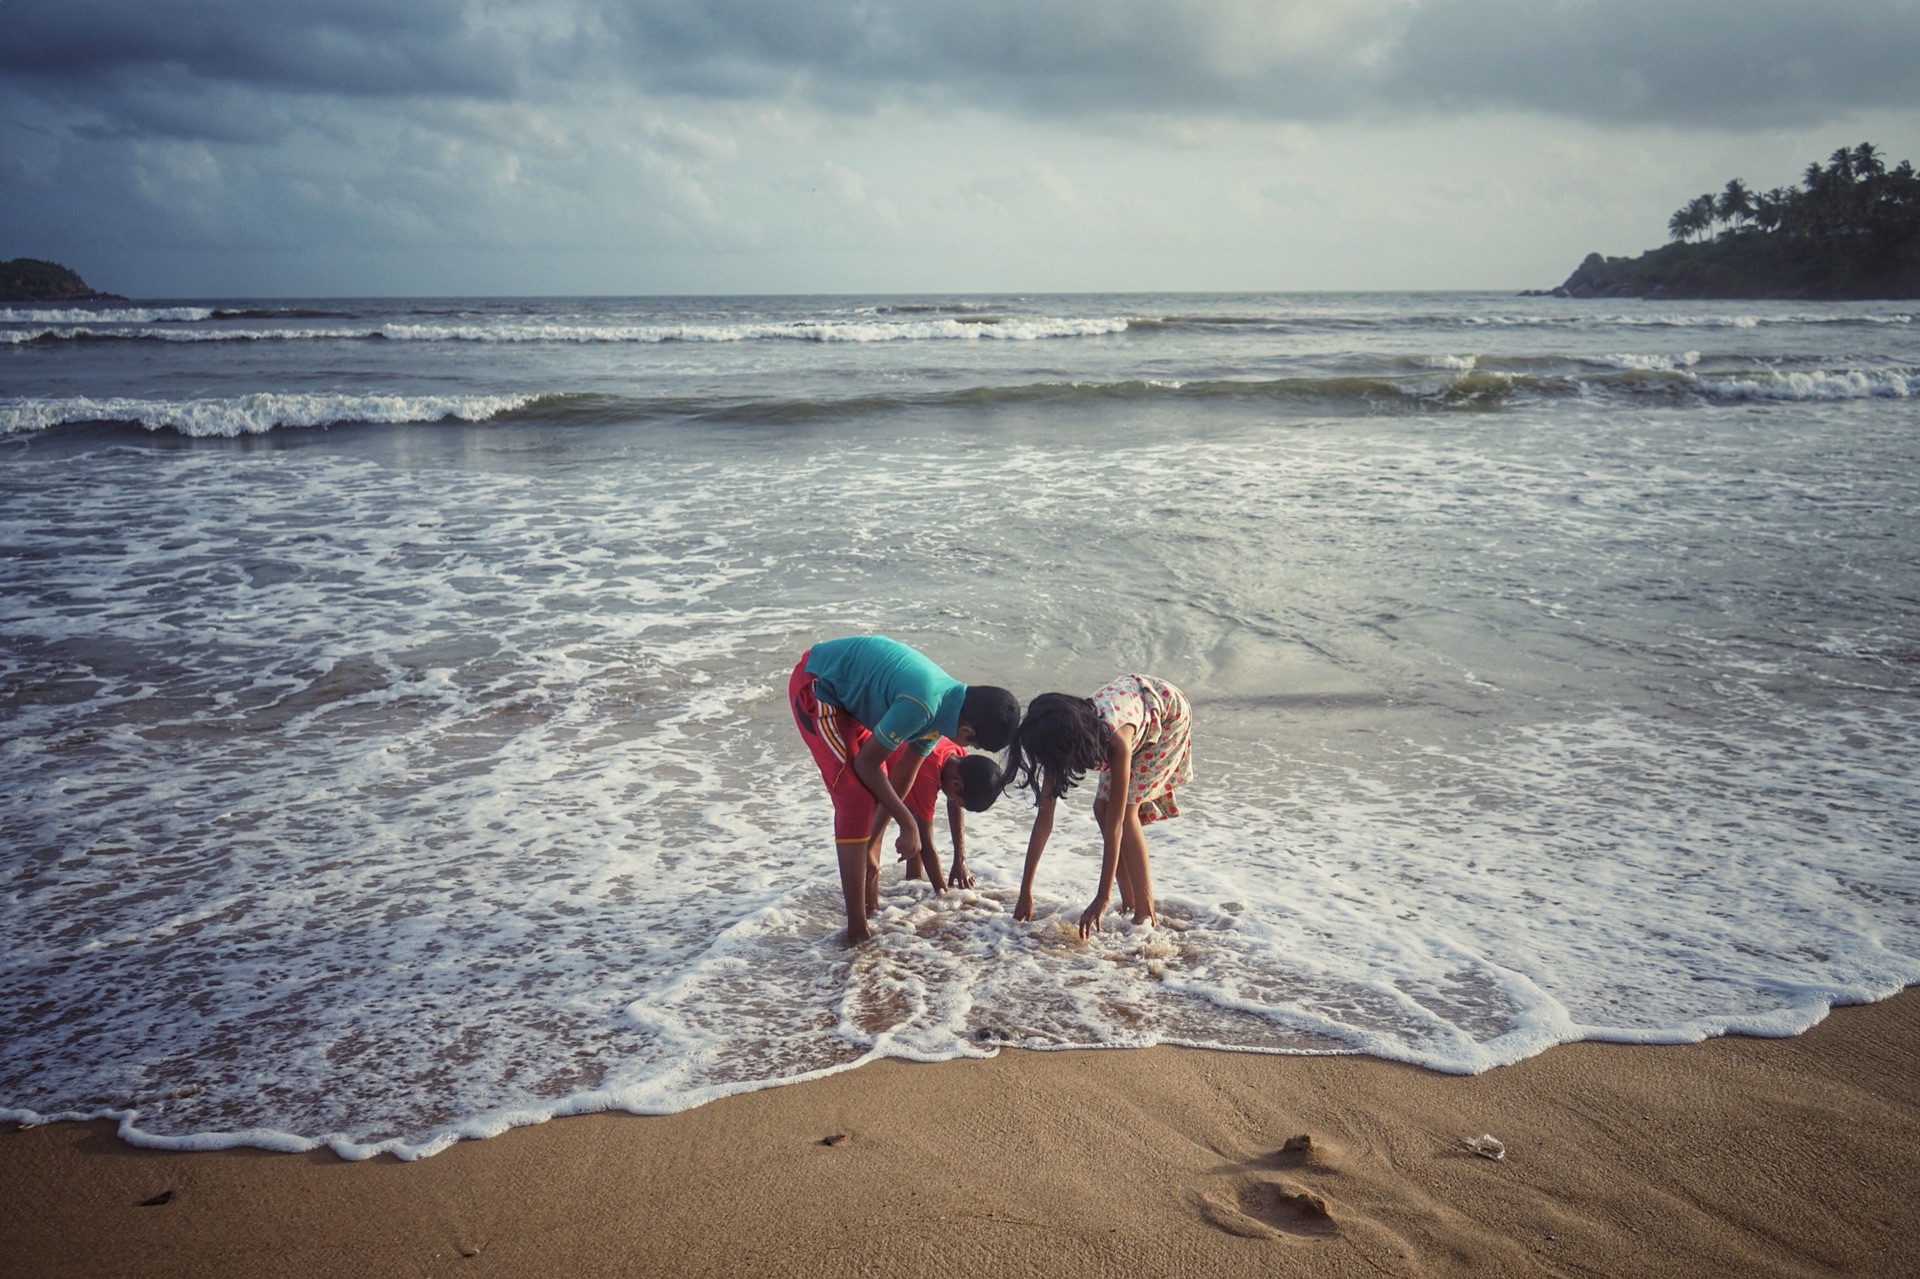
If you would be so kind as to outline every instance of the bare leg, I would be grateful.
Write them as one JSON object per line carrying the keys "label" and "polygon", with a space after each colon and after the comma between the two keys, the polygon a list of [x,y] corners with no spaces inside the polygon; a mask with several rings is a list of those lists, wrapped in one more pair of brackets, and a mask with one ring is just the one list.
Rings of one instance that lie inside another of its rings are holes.
{"label": "bare leg", "polygon": [[880,845],[877,840],[868,847],[865,880],[865,914],[870,917],[877,914],[879,905]]}
{"label": "bare leg", "polygon": [[866,890],[867,844],[865,840],[836,841],[836,851],[847,916],[847,939],[850,944],[865,941],[871,936],[866,920]]}
{"label": "bare leg", "polygon": [[1120,855],[1120,867],[1131,867],[1134,892],[1133,907],[1135,923],[1147,922],[1155,918],[1154,902],[1151,886],[1146,835],[1139,814],[1139,808],[1135,806],[1129,809],[1122,829]]}

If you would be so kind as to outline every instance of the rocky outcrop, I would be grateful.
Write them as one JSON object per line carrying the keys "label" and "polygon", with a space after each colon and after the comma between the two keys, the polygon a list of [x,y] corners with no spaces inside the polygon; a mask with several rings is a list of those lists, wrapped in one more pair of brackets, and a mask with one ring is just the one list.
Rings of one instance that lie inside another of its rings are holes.
{"label": "rocky outcrop", "polygon": [[0,263],[0,302],[127,301],[123,296],[95,291],[74,271],[57,263],[28,258],[18,258]]}
{"label": "rocky outcrop", "polygon": [[1863,236],[1853,240],[1806,241],[1782,235],[1743,231],[1728,233],[1705,243],[1673,243],[1631,258],[1590,254],[1551,295],[1578,298],[1862,300],[1920,298],[1920,238],[1894,242]]}

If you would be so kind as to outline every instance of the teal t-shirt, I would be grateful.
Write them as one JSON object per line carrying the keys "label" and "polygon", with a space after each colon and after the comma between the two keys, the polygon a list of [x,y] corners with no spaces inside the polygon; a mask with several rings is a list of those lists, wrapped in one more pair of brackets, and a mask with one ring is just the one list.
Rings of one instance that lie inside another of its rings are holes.
{"label": "teal t-shirt", "polygon": [[811,647],[806,668],[815,678],[815,693],[821,701],[843,708],[887,747],[889,752],[908,742],[921,756],[928,753],[940,736],[955,736],[966,688],[917,650],[884,636],[859,636],[819,642]]}

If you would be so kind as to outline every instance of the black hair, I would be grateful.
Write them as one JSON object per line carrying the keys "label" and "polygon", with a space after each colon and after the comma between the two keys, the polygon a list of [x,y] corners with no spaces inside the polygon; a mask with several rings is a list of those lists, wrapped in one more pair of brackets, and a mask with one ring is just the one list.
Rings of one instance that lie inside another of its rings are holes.
{"label": "black hair", "polygon": [[997,753],[1006,747],[1020,721],[1020,704],[1009,690],[996,686],[968,685],[957,717],[967,722],[973,730],[975,744],[985,751]]}
{"label": "black hair", "polygon": [[1043,795],[1043,786],[1055,800],[1062,797],[1105,757],[1106,737],[1091,699],[1056,692],[1039,695],[1032,701],[1009,746],[1004,785],[1028,789],[1038,801]]}
{"label": "black hair", "polygon": [[991,808],[1001,793],[1005,786],[999,765],[990,757],[980,754],[968,754],[957,759],[961,783],[961,802],[968,811],[983,812]]}

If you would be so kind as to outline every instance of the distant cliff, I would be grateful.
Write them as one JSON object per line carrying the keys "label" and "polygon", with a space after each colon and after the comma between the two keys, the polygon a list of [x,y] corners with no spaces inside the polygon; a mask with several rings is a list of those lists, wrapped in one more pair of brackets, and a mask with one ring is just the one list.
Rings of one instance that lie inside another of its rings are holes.
{"label": "distant cliff", "polygon": [[1677,210],[1667,224],[1673,242],[1630,259],[1590,254],[1553,294],[1576,297],[1717,298],[1837,300],[1920,298],[1920,177],[1906,160],[1889,170],[1872,144],[1834,151],[1826,166],[1810,164],[1800,185],[1755,192],[1734,178],[1720,194],[1703,194]]}
{"label": "distant cliff", "polygon": [[56,263],[30,258],[17,258],[0,263],[0,301],[11,302],[76,301],[100,300],[125,301],[121,296],[95,291],[74,271]]}

